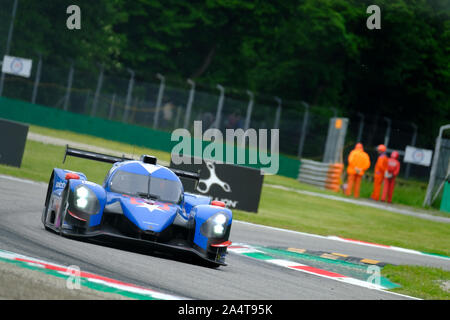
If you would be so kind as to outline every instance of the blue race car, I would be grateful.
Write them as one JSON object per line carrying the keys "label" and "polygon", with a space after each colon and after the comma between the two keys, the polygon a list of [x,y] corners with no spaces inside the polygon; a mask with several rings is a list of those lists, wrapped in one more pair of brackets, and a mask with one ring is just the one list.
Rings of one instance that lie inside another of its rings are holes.
{"label": "blue race car", "polygon": [[160,249],[173,250],[181,250],[193,253],[206,260],[207,264],[216,267],[224,264],[227,247],[232,244],[229,240],[232,221],[232,212],[221,202],[212,200],[208,197],[184,192],[181,178],[193,180],[198,184],[200,174],[173,169],[158,165],[155,157],[144,155],[138,160],[118,157],[67,147],[64,162],[67,155],[111,163],[112,167],[107,174],[102,186],[89,181],[83,173],[55,168],[51,174],[42,215],[42,222],[47,230],[52,230],[64,236],[95,239],[103,241],[112,239],[136,242]]}

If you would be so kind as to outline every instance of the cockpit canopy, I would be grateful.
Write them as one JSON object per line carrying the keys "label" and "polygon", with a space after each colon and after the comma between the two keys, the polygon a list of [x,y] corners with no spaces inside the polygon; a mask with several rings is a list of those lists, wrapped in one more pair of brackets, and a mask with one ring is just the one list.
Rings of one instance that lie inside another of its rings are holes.
{"label": "cockpit canopy", "polygon": [[124,171],[119,169],[114,173],[112,178],[109,183],[110,191],[123,194],[157,200],[163,202],[179,203],[182,199],[183,191],[182,185],[180,181],[151,176],[150,174],[143,174]]}

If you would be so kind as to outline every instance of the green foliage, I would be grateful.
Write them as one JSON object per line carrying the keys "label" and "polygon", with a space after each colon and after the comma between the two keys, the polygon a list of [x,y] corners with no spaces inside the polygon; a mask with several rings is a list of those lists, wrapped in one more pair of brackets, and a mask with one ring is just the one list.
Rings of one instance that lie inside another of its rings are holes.
{"label": "green foliage", "polygon": [[[248,89],[271,96],[276,95],[286,99],[307,101],[313,105],[336,106],[349,115],[357,111],[375,115],[388,116],[395,120],[411,121],[420,124],[421,133],[428,133],[428,141],[418,141],[419,144],[433,144],[439,126],[448,122],[450,118],[449,88],[450,84],[450,2],[446,0],[363,0],[293,0],[281,1],[195,0],[191,1],[169,0],[100,0],[96,1],[78,0],[44,1],[20,0],[12,49],[15,55],[31,56],[39,51],[54,64],[67,65],[72,58],[80,68],[92,69],[101,61],[110,70],[133,68],[141,80],[154,80],[154,74],[160,72],[175,79],[195,78],[198,83],[214,85],[219,82],[229,88]],[[64,11],[70,3],[79,5],[82,12],[82,30],[70,31],[64,26],[68,16]],[[367,6],[377,4],[381,9],[381,30],[370,30],[366,28]],[[6,29],[2,22],[0,30]],[[3,30],[0,37],[7,36]]]}
{"label": "green foliage", "polygon": [[[36,56],[40,52],[44,59],[54,65],[69,65],[72,59],[79,67],[87,69],[97,66],[97,63],[113,64],[116,60],[119,53],[126,48],[122,45],[127,36],[118,34],[113,31],[113,26],[125,19],[127,15],[122,12],[122,0],[101,0],[93,1],[83,0],[73,1],[69,0],[47,1],[19,0],[14,29],[14,39],[11,50],[17,56]],[[81,30],[67,30],[66,21],[69,16],[66,12],[67,7],[73,4],[79,5],[81,12]]]}

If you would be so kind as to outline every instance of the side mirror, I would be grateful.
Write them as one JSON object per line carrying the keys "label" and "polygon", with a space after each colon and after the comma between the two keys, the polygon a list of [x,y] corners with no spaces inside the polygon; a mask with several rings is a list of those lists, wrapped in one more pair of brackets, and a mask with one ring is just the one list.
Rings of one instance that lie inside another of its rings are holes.
{"label": "side mirror", "polygon": [[79,175],[75,173],[69,172],[70,173],[66,173],[65,178],[67,180],[73,179],[77,180],[80,179]]}
{"label": "side mirror", "polygon": [[225,203],[221,201],[219,201],[215,200],[211,202],[211,205],[216,206],[222,207],[225,208]]}

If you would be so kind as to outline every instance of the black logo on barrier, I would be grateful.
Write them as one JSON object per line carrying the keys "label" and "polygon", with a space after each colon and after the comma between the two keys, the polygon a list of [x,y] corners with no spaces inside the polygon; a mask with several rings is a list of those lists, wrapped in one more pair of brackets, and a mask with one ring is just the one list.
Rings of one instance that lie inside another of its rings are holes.
{"label": "black logo on barrier", "polygon": [[216,174],[215,169],[215,164],[211,161],[205,161],[207,160],[203,161],[206,163],[206,167],[209,171],[209,178],[207,179],[200,179],[196,190],[202,193],[208,193],[209,190],[212,185],[217,185],[221,187],[225,192],[231,192],[231,188],[230,188],[229,184],[219,179]]}
{"label": "black logo on barrier", "polygon": [[230,164],[214,162],[210,160],[203,160],[201,164],[195,164],[192,157],[189,162],[176,165],[171,161],[170,167],[187,171],[196,172],[200,171],[200,179],[196,189],[194,182],[183,179],[182,180],[185,191],[208,196],[215,200],[223,201],[229,209],[238,209],[257,213],[263,181],[263,176],[258,169]]}

